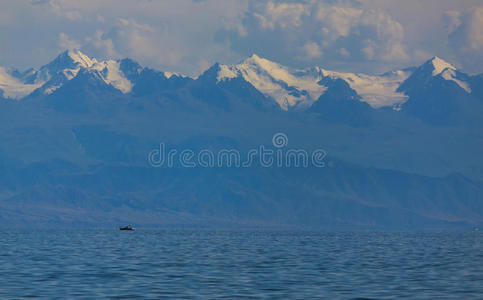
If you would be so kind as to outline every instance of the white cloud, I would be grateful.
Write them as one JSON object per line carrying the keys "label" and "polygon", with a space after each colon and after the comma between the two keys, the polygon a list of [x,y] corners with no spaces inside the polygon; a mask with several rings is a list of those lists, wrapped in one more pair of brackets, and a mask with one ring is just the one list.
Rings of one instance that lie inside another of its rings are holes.
{"label": "white cloud", "polygon": [[346,37],[350,34],[354,27],[357,27],[361,16],[363,12],[361,9],[357,9],[349,7],[344,7],[327,5],[323,3],[319,3],[320,4],[312,9],[316,10],[315,20],[319,22],[322,27],[322,33],[324,37],[334,41],[341,37]]}
{"label": "white cloud", "polygon": [[34,0],[28,1],[2,0],[0,12],[0,65],[24,68],[37,67],[47,62],[58,54],[59,48],[73,47],[79,45],[87,54],[101,58],[112,57],[129,57],[139,62],[159,69],[196,75],[203,69],[217,61],[224,63],[235,63],[245,57],[254,53],[290,66],[299,67],[318,65],[328,68],[372,73],[419,64],[434,54],[457,63],[466,71],[481,72],[483,67],[482,7],[481,0],[293,0],[264,0],[260,1],[244,0],[165,0],[161,1],[139,0],[85,0],[81,1],[61,0]]}
{"label": "white cloud", "polygon": [[132,19],[123,19],[121,18],[118,25],[112,28],[105,34],[105,38],[114,42],[115,46],[122,49],[126,52],[131,53],[139,57],[152,57],[157,54],[158,48],[155,43],[156,30],[152,27],[146,24],[141,24]]}
{"label": "white cloud", "polygon": [[318,44],[314,42],[307,42],[303,47],[308,58],[318,58],[322,56],[322,52]]}
{"label": "white cloud", "polygon": [[[350,1],[306,1],[296,2],[292,1],[270,1],[251,5],[248,12],[239,20],[244,27],[244,35],[235,30],[227,30],[224,34],[224,38],[229,41],[233,51],[246,55],[254,52],[271,59],[301,67],[311,64],[319,64],[323,53],[325,63],[356,61],[360,63],[372,64],[376,62],[382,63],[407,62],[409,58],[404,43],[404,30],[403,26],[386,13],[377,9],[365,8]],[[297,64],[294,60],[304,62],[304,65]]]}
{"label": "white cloud", "polygon": [[73,39],[72,39],[66,34],[62,32],[62,33],[59,34],[59,38],[58,42],[59,46],[62,50],[69,50],[76,49],[80,48],[80,43]]}
{"label": "white cloud", "polygon": [[59,0],[40,0],[36,1],[30,1],[34,4],[44,5],[48,6],[51,11],[60,16],[72,21],[77,21],[82,19],[82,17],[81,13],[77,10],[72,9],[68,8],[69,4],[69,2],[64,0],[65,1]]}
{"label": "white cloud", "polygon": [[364,42],[367,45],[361,50],[367,60],[372,60],[375,58],[376,52],[375,48],[377,47],[376,43],[373,41],[369,39]]}
{"label": "white cloud", "polygon": [[445,23],[448,33],[450,34],[456,30],[461,24],[462,23],[460,18],[461,16],[461,12],[453,10],[449,10],[444,12],[444,15]]}
{"label": "white cloud", "polygon": [[351,55],[350,54],[347,50],[348,49],[342,48],[341,47],[338,51],[339,54],[344,58],[350,58]]}
{"label": "white cloud", "polygon": [[263,14],[255,13],[254,12],[254,16],[259,19],[262,28],[268,29],[274,29],[276,25],[284,28],[295,26],[296,27],[301,25],[302,23],[301,19],[303,15],[308,14],[310,11],[307,6],[302,4],[296,3],[276,3],[271,1],[266,4]]}
{"label": "white cloud", "polygon": [[117,58],[120,56],[115,49],[113,40],[109,38],[104,38],[104,32],[101,30],[97,30],[93,37],[88,37],[85,39],[85,43],[83,47],[85,49],[90,53],[95,53],[101,57]]}
{"label": "white cloud", "polygon": [[396,60],[403,61],[408,59],[403,43],[404,35],[404,30],[401,24],[391,18],[390,16],[379,10],[374,10],[370,9],[363,12],[360,22],[356,25],[361,27],[368,32],[370,37],[375,40],[372,45],[384,61],[392,61]]}
{"label": "white cloud", "polygon": [[152,1],[146,0],[84,0],[80,1],[62,0],[33,0],[29,1],[1,0],[0,23],[7,26],[0,26],[0,65],[17,67],[23,69],[31,67],[38,67],[52,59],[59,53],[59,43],[64,47],[73,47],[72,43],[67,46],[65,37],[60,42],[60,34],[64,33],[71,42],[75,41],[86,54],[100,58],[115,57],[129,57],[144,65],[163,70],[195,75],[201,70],[199,62],[202,58],[211,64],[217,61],[226,62],[235,62],[242,58],[239,54],[231,51],[228,42],[215,42],[216,32],[228,24],[232,24],[242,36],[244,29],[243,24],[232,20],[238,20],[248,7],[248,0],[207,0],[203,1],[181,0]]}
{"label": "white cloud", "polygon": [[483,6],[479,7],[473,9],[469,16],[469,17],[466,21],[466,38],[467,36],[469,46],[472,50],[479,51],[483,50]]}
{"label": "white cloud", "polygon": [[448,36],[448,46],[459,60],[459,61],[468,66],[480,66],[480,69],[475,71],[481,72],[481,67],[483,64],[483,58],[481,54],[483,53],[483,6],[479,6],[462,12],[456,11],[449,11],[445,13],[445,20],[449,35]]}
{"label": "white cloud", "polygon": [[164,39],[166,32],[163,31],[163,27],[156,27],[141,23],[133,19],[128,19],[120,18],[117,22],[117,24],[106,31],[99,30],[91,37],[86,38],[83,47],[89,53],[102,57],[133,57],[143,62],[149,62],[156,61],[157,64],[170,66],[178,64],[183,57],[184,53],[182,50],[177,48],[177,43],[169,42],[168,38]]}

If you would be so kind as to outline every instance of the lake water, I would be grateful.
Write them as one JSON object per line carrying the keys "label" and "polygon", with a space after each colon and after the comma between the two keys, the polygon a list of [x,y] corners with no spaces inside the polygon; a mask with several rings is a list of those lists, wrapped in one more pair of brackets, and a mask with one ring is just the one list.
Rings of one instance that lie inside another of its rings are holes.
{"label": "lake water", "polygon": [[50,298],[171,298],[182,299],[215,298],[279,298],[283,299],[344,298],[399,298],[403,297],[432,299],[483,299],[483,236],[482,232],[412,233],[365,232],[301,232],[177,230],[140,230],[133,232],[123,232],[116,230],[56,230],[52,231],[2,230],[0,234],[0,299],[33,297]]}

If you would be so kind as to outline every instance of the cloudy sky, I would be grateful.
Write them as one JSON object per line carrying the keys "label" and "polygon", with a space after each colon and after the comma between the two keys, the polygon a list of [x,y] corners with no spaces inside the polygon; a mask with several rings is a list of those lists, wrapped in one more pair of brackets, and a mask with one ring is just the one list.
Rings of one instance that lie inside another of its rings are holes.
{"label": "cloudy sky", "polygon": [[479,0],[308,0],[304,1],[190,0],[2,0],[0,14],[0,66],[21,68],[37,67],[51,60],[64,49],[79,48],[90,56],[101,58],[115,58],[130,57],[145,65],[166,71],[173,71],[195,75],[216,62],[236,63],[253,53],[292,67],[320,66],[337,70],[377,73],[418,64],[435,55],[449,61],[468,73],[483,73],[483,1]]}

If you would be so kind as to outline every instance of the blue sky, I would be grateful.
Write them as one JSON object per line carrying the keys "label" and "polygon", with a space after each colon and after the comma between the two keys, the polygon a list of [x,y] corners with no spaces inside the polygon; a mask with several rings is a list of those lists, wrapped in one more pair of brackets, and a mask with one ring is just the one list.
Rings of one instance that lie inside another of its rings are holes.
{"label": "blue sky", "polygon": [[483,66],[483,2],[479,0],[401,0],[293,1],[195,0],[89,0],[77,1],[55,0],[3,0],[0,15],[0,66],[21,68],[37,67],[49,61],[64,49],[79,48],[89,55],[99,58],[115,58],[130,57],[141,63],[158,69],[196,75],[216,62],[235,63],[254,53],[292,67],[320,66],[331,69],[373,73],[419,64],[434,55],[444,58],[469,73],[482,73]]}

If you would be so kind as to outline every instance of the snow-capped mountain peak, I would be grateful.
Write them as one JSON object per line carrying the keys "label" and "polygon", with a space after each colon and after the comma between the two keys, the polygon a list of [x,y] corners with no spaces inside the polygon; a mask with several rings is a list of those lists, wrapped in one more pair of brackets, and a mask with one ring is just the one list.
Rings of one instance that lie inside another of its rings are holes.
{"label": "snow-capped mountain peak", "polygon": [[251,84],[258,90],[265,95],[273,98],[280,106],[283,110],[287,110],[295,106],[309,106],[319,98],[326,89],[326,87],[317,83],[322,79],[321,75],[307,70],[297,70],[286,67],[254,54],[239,64],[235,65],[220,65],[217,78],[218,82],[235,78],[241,76],[243,79]]}
{"label": "snow-capped mountain peak", "polygon": [[[346,87],[356,92],[358,100],[365,102],[374,108],[385,107],[395,107],[406,102],[409,98],[411,87],[422,85],[432,86],[432,82],[452,81],[468,93],[471,93],[471,77],[459,71],[451,64],[438,57],[434,57],[418,67],[394,71],[379,75],[370,75],[332,71],[317,67],[301,69],[290,68],[254,54],[237,64],[231,65],[216,64],[207,71],[209,80],[222,87],[223,81],[242,80],[250,84],[267,98],[272,99],[284,110],[309,108],[327,92],[334,93],[331,83],[337,80],[341,80],[347,83]],[[77,76],[79,72],[92,74],[94,79],[110,85],[125,94],[132,92],[135,85],[142,83],[145,89],[152,89],[154,83],[148,79],[159,76],[168,80],[173,77],[185,77],[176,73],[160,72],[143,67],[131,59],[115,60],[97,60],[86,55],[79,50],[67,50],[57,56],[54,60],[37,70],[32,69],[22,72],[15,70],[0,68],[0,97],[4,98],[21,99],[33,93],[37,95],[49,95]]]}
{"label": "snow-capped mountain peak", "polygon": [[94,65],[98,61],[94,58],[92,59],[83,53],[79,50],[66,50],[60,54],[52,61],[45,66],[41,67],[40,71],[47,71],[51,75],[64,70],[73,70],[72,75],[76,76],[75,75],[80,68],[88,68]]}
{"label": "snow-capped mountain peak", "polygon": [[[63,86],[63,84],[77,76],[82,69],[92,73],[97,78],[114,87],[124,93],[130,92],[133,86],[132,82],[126,78],[125,74],[121,69],[121,60],[111,60],[99,61],[86,55],[79,50],[67,50],[60,54],[51,62],[40,69],[38,77],[45,78],[45,85],[42,86],[42,93],[46,94],[50,94],[59,88]],[[137,64],[133,62],[131,64]]]}
{"label": "snow-capped mountain peak", "polygon": [[264,58],[262,58],[255,54],[253,54],[242,62],[242,64],[248,65],[255,66],[262,69],[267,71],[268,72],[273,72],[284,68],[283,66],[279,64]]}
{"label": "snow-capped mountain peak", "polygon": [[33,76],[35,82],[43,83],[41,85],[40,92],[44,94],[50,94],[62,86],[66,82],[76,77],[80,70],[90,68],[98,62],[94,57],[92,59],[77,49],[74,50],[67,50],[58,55],[57,57],[47,64],[41,67]]}
{"label": "snow-capped mountain peak", "polygon": [[468,93],[471,93],[471,89],[469,83],[466,82],[465,78],[461,78],[458,74],[458,69],[451,64],[436,56],[429,60],[419,68],[429,75],[430,71],[432,77],[436,77],[440,76],[444,79],[449,81],[453,81]]}
{"label": "snow-capped mountain peak", "polygon": [[100,78],[106,83],[111,85],[122,92],[127,93],[131,91],[133,86],[132,82],[128,80],[120,68],[120,61],[112,60],[107,60],[105,61],[97,62],[93,65],[91,69],[99,72]]}
{"label": "snow-capped mountain peak", "polygon": [[453,71],[456,70],[456,67],[436,56],[431,59],[427,62],[433,67],[432,75],[435,76],[439,75],[440,74],[444,71],[448,69]]}
{"label": "snow-capped mountain peak", "polygon": [[266,59],[254,54],[237,65],[220,65],[217,80],[221,81],[241,77],[265,95],[274,98],[283,110],[287,110],[295,106],[302,107],[310,107],[328,88],[320,82],[323,78],[342,79],[361,96],[361,101],[366,102],[376,108],[404,103],[408,97],[402,93],[397,91],[399,85],[411,75],[411,71],[394,71],[378,76],[330,71],[319,67],[315,67],[303,69],[292,69]]}
{"label": "snow-capped mountain peak", "polygon": [[95,58],[92,59],[80,51],[81,50],[75,49],[77,50],[68,50],[64,53],[70,58],[71,58],[74,63],[85,68],[88,68],[94,65],[97,61]]}
{"label": "snow-capped mountain peak", "polygon": [[458,79],[458,77],[454,69],[446,68],[441,74],[441,75],[444,79],[453,81],[455,82],[463,89],[468,93],[471,93],[471,89],[469,83],[467,82],[463,79]]}

